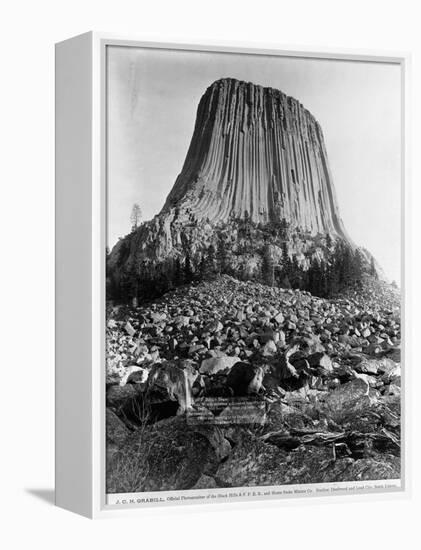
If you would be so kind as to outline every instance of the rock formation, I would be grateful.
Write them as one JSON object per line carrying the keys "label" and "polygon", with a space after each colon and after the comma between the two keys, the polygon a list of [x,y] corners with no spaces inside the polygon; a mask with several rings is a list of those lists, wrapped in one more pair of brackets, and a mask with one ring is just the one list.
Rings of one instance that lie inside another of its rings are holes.
{"label": "rock formation", "polygon": [[[348,255],[347,262],[380,272],[370,253],[356,247],[347,234],[340,216],[321,126],[313,115],[296,100],[278,90],[228,78],[215,81],[205,92],[199,104],[193,136],[183,167],[160,213],[118,242],[107,260],[109,292],[118,299],[160,293],[215,269],[241,278],[265,280],[265,271],[271,271],[265,282],[279,284],[286,282],[296,286],[322,295],[313,283],[320,278],[320,265],[331,266],[335,247],[339,242]],[[314,265],[315,269],[312,286],[297,269],[308,271]],[[217,252],[223,257],[215,258]]]}
{"label": "rock formation", "polygon": [[285,219],[293,226],[314,234],[331,233],[346,239],[346,233],[340,217],[321,126],[310,112],[294,98],[287,96],[280,91],[229,78],[216,81],[207,89],[199,104],[194,132],[182,171],[168,197],[161,214],[169,213],[176,206],[189,212],[198,219],[207,218],[212,222],[227,221],[232,217],[239,218],[250,217],[251,221],[265,223]]}

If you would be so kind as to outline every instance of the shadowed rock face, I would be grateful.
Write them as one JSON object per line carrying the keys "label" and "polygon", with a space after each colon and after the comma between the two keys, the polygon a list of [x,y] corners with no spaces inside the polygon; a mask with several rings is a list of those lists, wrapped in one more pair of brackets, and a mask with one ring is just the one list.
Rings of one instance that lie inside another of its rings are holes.
{"label": "shadowed rock face", "polygon": [[206,91],[199,104],[194,132],[183,168],[160,214],[169,213],[173,207],[188,211],[198,219],[207,218],[212,222],[227,221],[230,217],[241,218],[249,216],[252,221],[264,223],[285,219],[294,227],[308,231],[312,234],[325,233],[348,239],[340,217],[321,127],[313,115],[295,99],[287,96],[278,90],[227,78],[216,81]]}

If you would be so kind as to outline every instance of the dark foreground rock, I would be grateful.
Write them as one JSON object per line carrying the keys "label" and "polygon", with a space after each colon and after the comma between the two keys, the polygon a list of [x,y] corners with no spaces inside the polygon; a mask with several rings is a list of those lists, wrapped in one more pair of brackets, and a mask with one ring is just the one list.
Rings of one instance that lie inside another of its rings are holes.
{"label": "dark foreground rock", "polygon": [[279,485],[351,481],[366,480],[396,479],[400,477],[400,463],[398,458],[392,455],[355,460],[351,458],[337,458],[332,451],[332,447],[326,446],[308,446],[302,445],[292,452],[287,452],[269,444],[265,444],[254,438],[246,438],[234,450],[227,461],[222,464],[216,473],[216,478],[220,486],[229,487]]}
{"label": "dark foreground rock", "polygon": [[158,422],[151,426],[142,428],[133,433],[114,457],[108,473],[108,492],[133,492],[175,490],[188,489],[194,486],[202,475],[206,475],[214,472],[221,458],[212,443],[211,436],[192,429],[187,425],[185,419],[181,417],[176,417]]}

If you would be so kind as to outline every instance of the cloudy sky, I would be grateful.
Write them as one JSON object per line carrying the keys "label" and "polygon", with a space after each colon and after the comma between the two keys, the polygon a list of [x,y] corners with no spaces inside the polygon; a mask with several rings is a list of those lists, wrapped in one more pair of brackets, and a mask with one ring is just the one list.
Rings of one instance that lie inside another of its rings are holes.
{"label": "cloudy sky", "polygon": [[277,88],[299,100],[315,116],[322,126],[342,218],[352,239],[372,252],[391,280],[400,281],[401,137],[401,90],[399,65],[388,64],[235,54],[144,49],[131,47],[108,47],[108,243],[111,248],[119,237],[130,231],[130,214],[133,203],[139,203],[146,221],[159,212],[182,167],[192,135],[198,103],[206,88],[214,81],[223,77],[231,77]]}

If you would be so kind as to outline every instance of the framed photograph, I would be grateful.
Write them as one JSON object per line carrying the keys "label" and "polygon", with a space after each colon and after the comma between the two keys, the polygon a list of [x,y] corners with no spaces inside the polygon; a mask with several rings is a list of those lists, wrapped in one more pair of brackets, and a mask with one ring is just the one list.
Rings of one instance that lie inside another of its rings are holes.
{"label": "framed photograph", "polygon": [[405,278],[405,203],[407,199],[406,139],[408,55],[299,50],[288,48],[150,43],[89,32],[56,45],[56,333],[56,504],[92,518],[149,507],[279,500],[294,497],[310,498],[399,497],[408,492],[407,390],[410,365],[407,353],[408,295]]}

